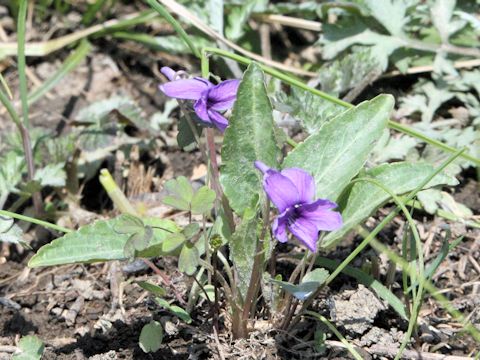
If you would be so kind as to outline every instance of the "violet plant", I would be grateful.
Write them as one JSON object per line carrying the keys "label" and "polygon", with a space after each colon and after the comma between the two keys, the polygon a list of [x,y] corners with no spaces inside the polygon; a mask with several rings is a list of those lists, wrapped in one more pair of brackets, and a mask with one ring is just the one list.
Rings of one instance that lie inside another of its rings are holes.
{"label": "violet plant", "polygon": [[[438,168],[428,164],[401,162],[369,168],[364,166],[377,141],[388,126],[407,131],[400,125],[392,125],[389,119],[394,105],[392,96],[382,95],[353,107],[275,70],[219,49],[208,48],[199,53],[196,48],[192,52],[200,55],[202,63],[202,77],[185,78],[183,73],[164,67],[162,71],[169,81],[159,86],[164,95],[180,100],[183,117],[188,119],[189,127],[178,131],[190,131],[208,166],[208,184],[196,190],[186,178],[180,177],[166,181],[164,203],[188,214],[188,225],[180,226],[171,220],[145,217],[131,205],[105,171],[100,175],[102,183],[122,215],[112,219],[98,221],[73,231],[43,222],[36,222],[67,233],[38,251],[28,263],[31,267],[116,260],[142,259],[159,273],[151,260],[163,256],[177,256],[179,270],[186,274],[191,290],[184,309],[163,299],[169,291],[175,294],[178,302],[185,302],[165,277],[160,276],[165,288],[144,282],[138,285],[155,295],[158,304],[185,321],[193,321],[189,315],[201,295],[212,309],[212,324],[219,331],[220,307],[226,306],[233,338],[247,337],[256,318],[260,298],[269,310],[271,328],[289,329],[309,313],[310,306],[324,288],[369,244],[375,244],[374,237],[401,210],[408,216],[400,195],[408,193],[407,200],[413,199],[419,190],[430,187],[456,184],[456,180],[441,171],[463,152],[458,152]],[[265,81],[265,73],[347,108],[298,144],[289,139],[273,120],[271,103]],[[370,234],[361,228],[365,238],[340,265],[330,266],[327,261],[320,261],[319,252],[325,253],[343,239],[347,232],[356,229],[381,206],[392,199],[398,206]],[[248,65],[242,79],[230,79],[215,84],[210,81],[207,52],[227,57]],[[302,251],[297,267],[289,274],[277,273],[276,258],[281,243],[288,242],[289,238],[299,240]],[[423,276],[423,258],[418,258],[419,277],[409,263],[403,269],[417,281],[412,283],[416,299],[409,319],[412,326],[407,335],[412,333],[424,289],[436,294],[436,290]],[[387,288],[378,286],[375,290],[402,319],[408,317],[405,305]],[[182,38],[187,36],[176,22],[156,2],[147,1],[171,22]],[[162,328],[160,323],[152,322],[142,332],[143,337],[150,338],[147,333],[155,332],[161,340]],[[221,164],[217,163],[217,146],[214,135],[215,128],[222,134]],[[466,326],[473,336],[480,338],[478,330],[471,326]],[[146,351],[155,351],[156,346],[141,346]],[[278,209],[275,216],[270,202]],[[13,214],[0,213],[25,220]]]}
{"label": "violet plant", "polygon": [[270,168],[260,161],[256,161],[255,166],[264,174],[263,187],[269,198],[277,208],[280,214],[274,221],[272,227],[273,234],[278,241],[283,242],[287,242],[287,229],[311,251],[315,253],[317,250],[317,245],[318,235],[320,231],[332,231],[341,228],[342,224],[341,214],[331,210],[337,208],[337,204],[327,199],[320,199],[313,201],[315,194],[315,185],[313,177],[304,170],[296,168],[289,168],[279,171]]}
{"label": "violet plant", "polygon": [[165,84],[159,86],[160,90],[166,95],[173,98],[185,100],[195,100],[193,107],[197,116],[200,121],[208,126],[214,126],[218,129],[223,132],[228,125],[227,119],[219,113],[222,111],[228,110],[232,107],[235,100],[239,81],[235,79],[223,81],[216,86],[206,79],[199,77],[195,77],[191,79],[177,79],[175,71],[167,67],[163,67],[160,71],[171,81]]}

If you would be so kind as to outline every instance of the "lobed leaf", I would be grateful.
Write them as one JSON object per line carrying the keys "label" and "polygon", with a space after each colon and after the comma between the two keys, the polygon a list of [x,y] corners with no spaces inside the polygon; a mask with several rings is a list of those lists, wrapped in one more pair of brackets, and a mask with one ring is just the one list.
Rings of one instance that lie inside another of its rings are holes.
{"label": "lobed leaf", "polygon": [[203,186],[198,190],[196,191],[191,201],[191,212],[194,214],[203,214],[211,210],[213,206],[216,196],[215,192],[207,186]]}
{"label": "lobed leaf", "polygon": [[190,211],[190,204],[192,200],[194,195],[194,191],[192,186],[186,177],[181,176],[177,178],[167,181],[164,186],[167,191],[168,191],[169,195],[164,197],[163,202],[165,204],[173,207],[180,210],[186,211]]}

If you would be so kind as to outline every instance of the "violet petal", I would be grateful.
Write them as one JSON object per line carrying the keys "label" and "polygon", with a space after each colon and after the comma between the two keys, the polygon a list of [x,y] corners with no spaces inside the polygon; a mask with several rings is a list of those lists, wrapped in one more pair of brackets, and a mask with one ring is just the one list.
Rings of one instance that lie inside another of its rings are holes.
{"label": "violet petal", "polygon": [[299,195],[297,189],[290,179],[284,176],[279,172],[272,169],[268,170],[264,176],[264,180],[263,185],[265,191],[272,202],[278,209],[282,213],[288,208],[293,206],[298,203]]}
{"label": "violet petal", "polygon": [[320,199],[312,203],[303,205],[300,210],[302,219],[303,218],[314,223],[319,231],[321,230],[326,231],[333,231],[338,229],[342,227],[343,223],[341,214],[338,212],[330,210],[336,207],[336,204],[328,200]]}
{"label": "violet petal", "polygon": [[208,113],[209,117],[212,123],[223,133],[228,125],[228,120],[216,111],[208,109]]}
{"label": "violet petal", "polygon": [[193,100],[197,100],[201,97],[203,92],[209,88],[208,84],[195,78],[196,79],[191,79],[177,80],[173,81],[163,84],[159,87],[161,91],[165,93],[167,96],[180,99]]}
{"label": "violet petal", "polygon": [[254,162],[255,167],[259,170],[264,174],[269,170],[272,169],[262,162],[258,160]]}
{"label": "violet petal", "polygon": [[205,98],[206,97],[201,97],[195,102],[194,107],[195,112],[200,119],[205,122],[210,123],[211,123],[207,108],[207,102]]}
{"label": "violet petal", "polygon": [[175,71],[169,67],[165,66],[160,69],[161,72],[168,80],[173,81],[175,78],[176,71]]}
{"label": "violet petal", "polygon": [[217,111],[221,111],[229,109],[232,107],[236,99],[237,92],[240,81],[235,79],[230,80],[226,80],[215,86],[214,86],[209,90],[208,99],[211,104],[210,108]]}
{"label": "violet petal", "polygon": [[274,219],[272,226],[272,230],[273,234],[277,240],[283,243],[287,242],[288,240],[286,230],[288,216],[285,211],[283,214]]}
{"label": "violet petal", "polygon": [[318,231],[316,224],[308,219],[303,217],[299,217],[299,218],[289,224],[288,227],[294,236],[308,247],[311,251],[315,253],[317,249]]}
{"label": "violet petal", "polygon": [[290,179],[297,189],[299,194],[299,198],[300,202],[305,203],[312,201],[315,195],[315,183],[313,177],[309,173],[302,169],[296,168],[288,168],[281,171],[281,174],[285,176]]}

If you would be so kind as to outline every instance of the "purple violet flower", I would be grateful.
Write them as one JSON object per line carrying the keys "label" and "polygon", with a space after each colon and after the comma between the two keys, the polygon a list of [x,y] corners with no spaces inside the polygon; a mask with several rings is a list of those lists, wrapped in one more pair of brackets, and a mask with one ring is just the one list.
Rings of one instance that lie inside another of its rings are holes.
{"label": "purple violet flower", "polygon": [[337,204],[326,199],[318,199],[314,201],[315,193],[315,183],[313,177],[303,169],[297,168],[289,168],[279,171],[271,168],[259,161],[255,161],[255,167],[264,173],[263,184],[264,189],[272,203],[277,207],[280,214],[273,222],[272,229],[274,236],[281,242],[287,242],[287,229],[299,240],[307,246],[312,252],[316,252],[318,236],[319,231],[332,231],[338,229],[342,226],[342,218],[340,213],[331,210],[337,207]]}
{"label": "purple violet flower", "polygon": [[208,125],[213,125],[223,132],[228,125],[228,121],[220,112],[230,109],[233,105],[235,101],[238,88],[240,81],[235,79],[223,81],[217,85],[214,85],[206,79],[200,77],[196,77],[189,79],[175,79],[177,73],[169,67],[162,67],[161,72],[171,81],[159,86],[160,90],[167,96],[184,100],[195,100],[194,107],[194,111],[201,120]]}

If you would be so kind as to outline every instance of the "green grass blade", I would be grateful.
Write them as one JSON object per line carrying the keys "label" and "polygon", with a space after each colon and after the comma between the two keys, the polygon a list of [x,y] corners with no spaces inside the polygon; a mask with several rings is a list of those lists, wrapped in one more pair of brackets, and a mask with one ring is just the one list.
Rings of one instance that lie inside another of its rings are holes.
{"label": "green grass blade", "polygon": [[57,85],[57,83],[82,62],[89,53],[91,49],[91,45],[88,41],[84,39],[77,48],[65,61],[57,72],[53,76],[48,79],[39,87],[33,91],[30,95],[28,99],[30,105],[36,102],[43,96],[51,89]]}
{"label": "green grass blade", "polygon": [[0,89],[0,103],[2,103],[6,109],[10,116],[12,120],[16,125],[20,132],[22,126],[20,118],[8,96]]}
{"label": "green grass blade", "polygon": [[18,16],[17,29],[17,61],[18,65],[20,96],[21,100],[22,110],[23,122],[26,128],[30,127],[29,126],[28,111],[28,91],[26,75],[25,41],[26,21],[26,17],[28,2],[27,0],[20,0]]}
{"label": "green grass blade", "polygon": [[197,58],[201,58],[201,54],[200,52],[190,39],[188,35],[182,27],[172,15],[161,5],[155,0],[146,0],[146,3],[160,14],[164,18],[169,22],[177,33],[185,42],[192,52]]}
{"label": "green grass blade", "polygon": [[4,216],[31,223],[35,224],[54,230],[65,233],[68,233],[74,231],[67,228],[51,223],[27,216],[19,214],[4,210],[0,210],[0,216]]}
{"label": "green grass blade", "polygon": [[345,346],[352,356],[357,360],[363,360],[363,359],[360,355],[355,349],[343,336],[331,322],[321,315],[315,312],[311,311],[306,311],[305,314],[313,317],[325,324],[335,335]]}
{"label": "green grass blade", "polygon": [[[377,280],[362,271],[351,266],[347,266],[343,269],[342,273],[356,279],[360,283],[374,290],[377,295],[388,303],[402,318],[407,319],[406,309],[402,301],[387,288]],[[317,257],[316,261],[316,265],[332,270],[336,269],[340,265],[340,261],[333,260],[323,257]]]}
{"label": "green grass blade", "polygon": [[12,99],[13,97],[12,93],[6,81],[1,73],[0,74],[0,82],[3,87],[5,90],[9,99]]}
{"label": "green grass blade", "polygon": [[[107,33],[120,30],[140,24],[143,24],[159,16],[154,12],[149,10],[138,14],[133,14],[119,20],[115,19],[108,20],[101,24],[97,24],[70,34],[44,42],[34,42],[26,44],[25,53],[26,56],[45,56],[55,51],[63,48],[80,40],[94,35],[97,36],[102,36]],[[0,60],[7,56],[17,55],[18,43],[7,42],[9,43],[3,43],[0,49]]]}
{"label": "green grass blade", "polygon": [[[476,341],[480,342],[480,331],[470,322],[465,318],[461,312],[454,308],[448,299],[439,292],[439,291],[430,281],[426,280],[424,284],[425,289],[429,292],[434,299],[438,301],[443,308],[457,321],[463,325],[465,330],[471,334]],[[409,272],[410,276],[414,276],[415,269],[411,267],[409,263],[375,239],[371,239],[371,246],[378,251],[385,253],[391,261],[402,267],[403,271]]]}

